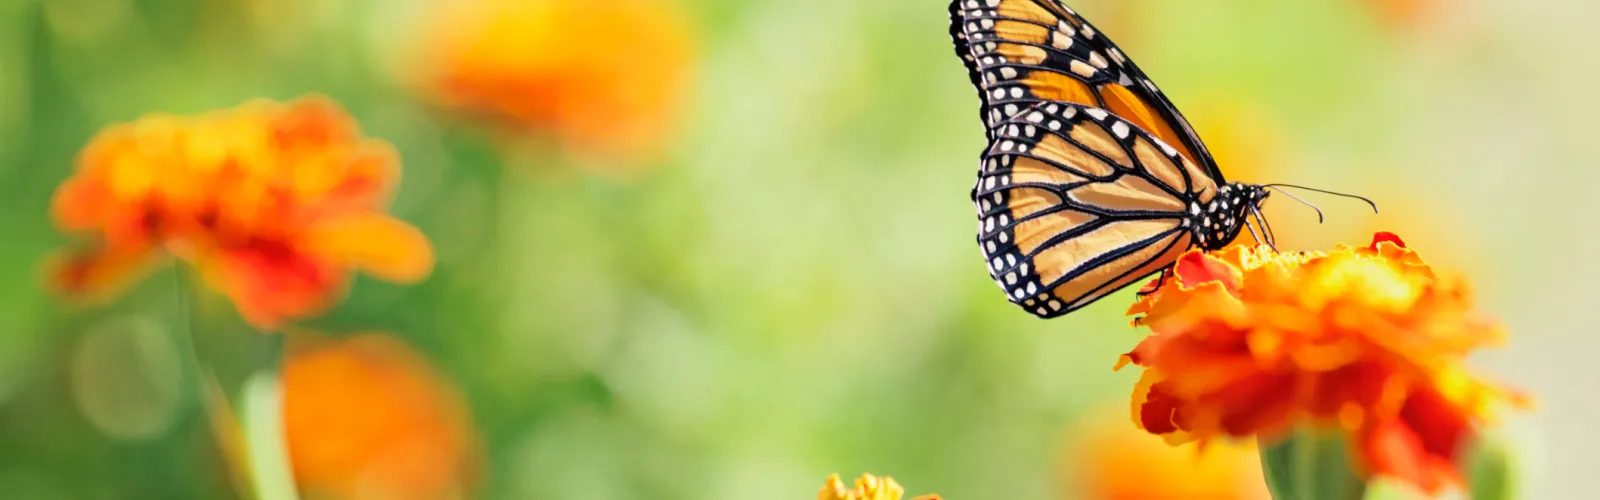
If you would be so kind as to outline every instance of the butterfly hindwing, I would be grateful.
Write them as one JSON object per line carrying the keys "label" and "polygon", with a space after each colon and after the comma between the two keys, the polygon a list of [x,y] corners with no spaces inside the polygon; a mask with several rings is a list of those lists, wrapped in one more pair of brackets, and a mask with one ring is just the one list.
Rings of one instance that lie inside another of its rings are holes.
{"label": "butterfly hindwing", "polygon": [[1215,191],[1215,184],[1189,185],[1181,171],[1200,176],[1199,168],[1160,138],[1103,109],[1074,103],[1041,102],[997,122],[983,157],[973,196],[979,216],[978,237],[992,276],[1011,300],[1038,316],[1048,318],[1066,314],[1164,268],[1192,246],[1191,217],[1202,200],[1185,194],[1195,190]]}

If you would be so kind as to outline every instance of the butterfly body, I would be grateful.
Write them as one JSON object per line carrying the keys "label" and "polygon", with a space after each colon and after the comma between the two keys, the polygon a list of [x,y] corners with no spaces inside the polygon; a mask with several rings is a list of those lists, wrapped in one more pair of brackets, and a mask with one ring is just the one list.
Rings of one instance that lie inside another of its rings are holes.
{"label": "butterfly body", "polygon": [[1058,0],[955,0],[950,6],[952,38],[983,104],[980,110],[988,141],[971,194],[978,216],[978,241],[992,277],[1011,301],[1042,318],[1064,315],[1168,267],[1190,248],[1217,249],[1228,244],[1260,217],[1259,208],[1268,195],[1263,186],[1226,181],[1212,157],[1184,117],[1120,48]]}
{"label": "butterfly body", "polygon": [[1191,203],[1191,215],[1188,223],[1195,239],[1197,247],[1207,250],[1217,250],[1232,242],[1245,228],[1252,209],[1260,206],[1271,193],[1259,185],[1235,182],[1221,186],[1217,196],[1203,207],[1197,202]]}

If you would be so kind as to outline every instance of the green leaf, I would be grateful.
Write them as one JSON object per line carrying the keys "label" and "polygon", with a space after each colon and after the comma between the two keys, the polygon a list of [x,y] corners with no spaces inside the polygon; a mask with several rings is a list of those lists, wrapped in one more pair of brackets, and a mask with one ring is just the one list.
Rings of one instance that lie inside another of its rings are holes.
{"label": "green leaf", "polygon": [[1362,500],[1415,500],[1424,497],[1415,488],[1410,485],[1390,479],[1378,478],[1366,484],[1366,493]]}

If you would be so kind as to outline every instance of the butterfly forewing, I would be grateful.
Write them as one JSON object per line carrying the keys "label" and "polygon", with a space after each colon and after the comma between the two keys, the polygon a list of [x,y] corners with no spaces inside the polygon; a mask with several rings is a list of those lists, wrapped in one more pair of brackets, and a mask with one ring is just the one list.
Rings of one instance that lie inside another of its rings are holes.
{"label": "butterfly forewing", "polygon": [[1126,54],[1102,33],[1067,6],[1055,0],[956,0],[950,4],[951,35],[973,85],[982,96],[981,119],[991,130],[1001,120],[1042,101],[1069,102],[1105,109],[1122,117],[1159,138],[1203,169],[1215,184],[1224,180],[1202,142],[1182,115]]}

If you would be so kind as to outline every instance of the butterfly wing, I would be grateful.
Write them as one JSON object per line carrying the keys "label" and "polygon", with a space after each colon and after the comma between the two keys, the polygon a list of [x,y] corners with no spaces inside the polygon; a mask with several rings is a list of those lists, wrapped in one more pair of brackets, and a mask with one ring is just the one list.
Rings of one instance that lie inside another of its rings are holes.
{"label": "butterfly wing", "polygon": [[1106,109],[1154,135],[1203,168],[1212,184],[1224,184],[1224,177],[1189,122],[1117,45],[1059,0],[953,0],[949,7],[951,20],[950,33],[970,79],[982,97],[981,118],[991,130],[999,121],[1035,104],[1050,101],[1075,103]]}
{"label": "butterfly wing", "polygon": [[993,277],[1011,301],[1046,319],[1081,308],[1169,265],[1193,245],[1189,216],[1199,211],[1201,200],[1187,195],[1199,188],[1192,179],[1204,179],[1204,171],[1160,138],[1103,109],[1075,103],[1042,102],[999,121],[994,127],[973,194],[979,217],[979,240]]}

